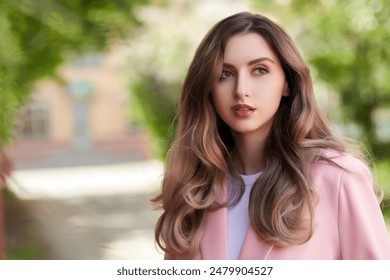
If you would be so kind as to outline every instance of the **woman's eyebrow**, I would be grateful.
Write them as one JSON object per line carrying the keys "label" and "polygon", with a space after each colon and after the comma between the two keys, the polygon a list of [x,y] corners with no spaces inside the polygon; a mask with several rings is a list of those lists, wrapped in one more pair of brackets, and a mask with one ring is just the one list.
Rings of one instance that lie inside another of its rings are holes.
{"label": "woman's eyebrow", "polygon": [[[271,62],[271,63],[275,64],[275,63],[271,58],[265,57],[262,57],[255,59],[248,62],[247,65],[250,66],[251,66],[260,62],[267,61]],[[230,68],[234,68],[236,67],[232,64],[224,62],[223,65],[225,67]]]}
{"label": "woman's eyebrow", "polygon": [[269,61],[273,63],[274,65],[275,63],[271,58],[265,57],[260,57],[262,58],[258,58],[251,61],[247,63],[248,65],[249,66],[250,66],[257,63],[264,61]]}

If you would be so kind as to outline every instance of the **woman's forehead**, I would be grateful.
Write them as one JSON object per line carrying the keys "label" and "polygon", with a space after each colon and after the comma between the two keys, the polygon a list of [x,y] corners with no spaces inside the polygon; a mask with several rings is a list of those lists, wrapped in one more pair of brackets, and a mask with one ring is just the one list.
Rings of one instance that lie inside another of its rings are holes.
{"label": "woman's forehead", "polygon": [[261,58],[268,58],[274,62],[278,61],[278,57],[263,36],[255,32],[251,32],[247,33],[236,34],[230,37],[226,42],[224,51],[223,62],[229,64],[235,65],[236,64],[245,63]]}

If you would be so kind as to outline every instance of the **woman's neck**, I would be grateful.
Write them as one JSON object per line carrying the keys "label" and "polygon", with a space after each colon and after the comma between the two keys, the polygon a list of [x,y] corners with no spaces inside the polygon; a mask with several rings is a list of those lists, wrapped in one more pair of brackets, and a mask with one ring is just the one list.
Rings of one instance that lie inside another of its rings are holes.
{"label": "woman's neck", "polygon": [[235,153],[233,156],[233,165],[236,170],[241,174],[246,175],[254,174],[264,170],[266,164],[265,159],[264,153],[264,149],[266,141],[266,136],[257,134],[243,134],[232,132],[233,137],[235,145]]}

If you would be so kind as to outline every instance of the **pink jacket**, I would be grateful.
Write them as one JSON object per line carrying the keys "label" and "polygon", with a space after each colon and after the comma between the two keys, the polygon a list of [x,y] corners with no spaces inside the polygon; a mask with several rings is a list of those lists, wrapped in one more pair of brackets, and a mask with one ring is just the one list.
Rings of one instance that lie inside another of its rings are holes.
{"label": "pink jacket", "polygon": [[[390,240],[377,199],[373,191],[371,174],[366,166],[358,160],[350,156],[331,153],[333,160],[348,171],[343,170],[327,163],[317,163],[311,170],[312,178],[319,194],[320,200],[316,208],[315,217],[316,224],[314,234],[310,240],[301,245],[286,247],[278,247],[264,242],[258,238],[253,229],[249,227],[242,246],[239,259],[302,260],[377,259],[390,259]],[[203,259],[218,260],[227,258],[227,208],[222,208],[210,214],[201,242],[199,250],[193,259]],[[226,201],[226,191],[220,195],[220,201]],[[177,259],[171,255],[166,255],[165,259]]]}

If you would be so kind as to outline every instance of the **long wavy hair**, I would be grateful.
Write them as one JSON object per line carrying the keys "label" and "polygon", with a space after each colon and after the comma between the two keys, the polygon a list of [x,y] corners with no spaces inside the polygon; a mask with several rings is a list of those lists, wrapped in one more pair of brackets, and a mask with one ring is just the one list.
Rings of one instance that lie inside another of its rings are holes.
{"label": "long wavy hair", "polygon": [[[232,167],[232,154],[234,150],[234,143],[229,127],[218,117],[212,101],[211,93],[222,72],[224,49],[228,39],[235,34],[254,32],[262,36],[268,43],[281,62],[290,90],[289,95],[283,98],[273,120],[272,128],[267,137],[265,151],[266,167],[259,179],[255,183],[250,193],[249,210],[250,222],[258,237],[277,246],[285,246],[304,243],[311,238],[314,228],[314,208],[319,199],[309,176],[310,166],[318,160],[327,160],[322,151],[328,149],[344,152],[345,147],[333,134],[316,104],[309,70],[291,39],[282,28],[269,19],[261,15],[246,13],[237,13],[217,23],[204,38],[198,48],[191,63],[182,88],[178,111],[178,125],[174,141],[167,156],[161,193],[151,201],[164,210],[156,225],[155,238],[158,246],[166,253],[190,258],[197,252],[209,212],[231,205],[228,201],[219,204],[217,198],[225,187],[228,175],[240,181],[238,174]],[[243,184],[241,180],[241,188],[235,200],[236,203],[243,193]]]}

